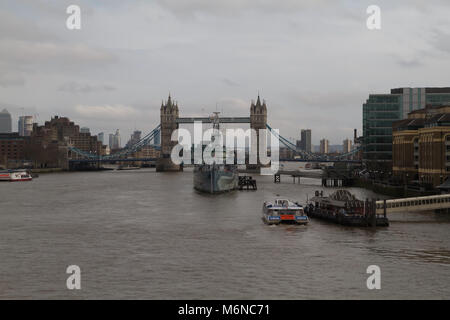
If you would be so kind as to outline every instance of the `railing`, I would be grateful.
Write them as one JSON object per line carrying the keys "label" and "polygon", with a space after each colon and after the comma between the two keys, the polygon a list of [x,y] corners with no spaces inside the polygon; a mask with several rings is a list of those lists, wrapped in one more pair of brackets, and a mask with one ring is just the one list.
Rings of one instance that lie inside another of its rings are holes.
{"label": "railing", "polygon": [[405,198],[401,199],[385,200],[377,201],[376,203],[377,213],[381,213],[386,209],[387,212],[400,212],[421,211],[441,209],[446,209],[450,208],[450,193],[445,195],[438,195],[422,197]]}

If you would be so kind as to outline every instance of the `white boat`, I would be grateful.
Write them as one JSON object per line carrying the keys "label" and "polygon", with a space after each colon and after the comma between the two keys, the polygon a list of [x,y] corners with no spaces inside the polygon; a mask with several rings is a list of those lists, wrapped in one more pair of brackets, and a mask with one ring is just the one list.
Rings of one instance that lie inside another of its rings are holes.
{"label": "white boat", "polygon": [[32,180],[32,176],[30,172],[26,170],[3,170],[1,171],[0,172],[0,181],[7,181],[11,182],[22,181],[30,181]]}
{"label": "white boat", "polygon": [[278,198],[273,201],[268,201],[264,202],[263,209],[263,215],[262,220],[267,224],[275,224],[286,223],[306,225],[309,221],[308,217],[305,213],[303,207],[297,203],[287,199]]}

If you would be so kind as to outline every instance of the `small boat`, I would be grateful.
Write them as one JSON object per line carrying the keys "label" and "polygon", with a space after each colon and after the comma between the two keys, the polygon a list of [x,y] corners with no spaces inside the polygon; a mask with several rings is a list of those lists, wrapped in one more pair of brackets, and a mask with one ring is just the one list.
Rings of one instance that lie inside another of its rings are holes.
{"label": "small boat", "polygon": [[0,171],[0,181],[16,182],[17,181],[30,181],[33,179],[32,175],[29,171],[25,170],[4,170]]}
{"label": "small boat", "polygon": [[275,224],[286,223],[304,225],[308,224],[309,220],[308,216],[305,213],[303,207],[297,203],[287,199],[276,199],[273,201],[268,201],[264,202],[263,209],[263,215],[262,220],[267,224]]}

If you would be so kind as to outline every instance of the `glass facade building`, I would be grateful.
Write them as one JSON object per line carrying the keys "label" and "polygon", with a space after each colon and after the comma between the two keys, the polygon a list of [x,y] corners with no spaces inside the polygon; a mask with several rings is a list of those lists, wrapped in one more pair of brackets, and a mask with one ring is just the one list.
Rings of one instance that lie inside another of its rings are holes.
{"label": "glass facade building", "polygon": [[398,88],[391,90],[390,94],[371,94],[367,100],[363,105],[363,161],[369,169],[377,170],[390,171],[392,166],[392,126],[393,122],[407,118],[408,113],[430,106],[450,105],[450,88]]}
{"label": "glass facade building", "polygon": [[12,131],[12,120],[11,115],[5,108],[4,110],[0,112],[0,133],[11,133]]}

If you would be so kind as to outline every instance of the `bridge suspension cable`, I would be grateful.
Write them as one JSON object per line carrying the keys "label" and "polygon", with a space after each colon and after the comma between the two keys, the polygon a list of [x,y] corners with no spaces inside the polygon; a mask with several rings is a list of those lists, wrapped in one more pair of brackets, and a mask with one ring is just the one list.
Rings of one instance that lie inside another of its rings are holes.
{"label": "bridge suspension cable", "polygon": [[334,160],[338,161],[342,161],[347,158],[359,152],[361,148],[357,148],[347,153],[336,156],[331,156],[321,155],[313,153],[298,149],[297,146],[290,141],[273,130],[270,125],[266,124],[266,126],[269,130],[271,134],[278,138],[280,142],[290,150],[294,152],[295,154],[300,156],[302,160],[320,161],[329,162]]}
{"label": "bridge suspension cable", "polygon": [[[84,151],[72,146],[69,146],[69,150],[87,159],[94,160],[108,160],[119,159],[130,154],[140,151],[143,147],[148,146],[153,146],[157,149],[160,147],[154,144],[154,139],[156,135],[160,133],[161,126],[159,125],[148,134],[142,138],[136,143],[125,148],[113,154],[102,156],[97,154]],[[153,141],[153,144],[150,142]]]}

